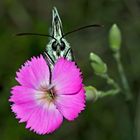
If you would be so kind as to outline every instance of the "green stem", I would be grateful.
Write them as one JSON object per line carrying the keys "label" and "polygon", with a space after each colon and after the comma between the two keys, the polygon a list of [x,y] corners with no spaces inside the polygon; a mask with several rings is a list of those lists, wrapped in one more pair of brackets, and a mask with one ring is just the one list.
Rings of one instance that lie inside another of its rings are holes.
{"label": "green stem", "polygon": [[117,94],[121,91],[118,89],[111,89],[113,90],[109,90],[105,92],[103,91],[98,91],[100,94],[100,98],[107,96],[112,96]]}
{"label": "green stem", "polygon": [[106,91],[98,91],[100,96],[100,98],[107,96],[110,96],[118,94],[121,90],[118,84],[110,77],[109,76],[107,73],[99,76],[104,77],[102,78],[106,79],[107,83],[113,87],[113,89]]}
{"label": "green stem", "polygon": [[131,90],[130,89],[127,78],[126,77],[122,63],[120,57],[120,53],[118,50],[114,55],[114,57],[117,63],[118,69],[121,79],[124,91],[123,93],[125,94],[126,98],[126,100],[131,100],[132,98]]}
{"label": "green stem", "polygon": [[120,88],[118,84],[117,84],[107,73],[101,76],[105,79],[106,79],[108,84],[114,87],[114,89],[116,89],[120,90]]}
{"label": "green stem", "polygon": [[96,89],[95,87],[91,86],[87,86],[86,88],[85,86],[87,100],[92,100],[96,101],[97,99],[102,98],[108,96],[112,96],[117,94],[120,93],[120,89],[118,88],[111,89],[107,91],[101,91]]}

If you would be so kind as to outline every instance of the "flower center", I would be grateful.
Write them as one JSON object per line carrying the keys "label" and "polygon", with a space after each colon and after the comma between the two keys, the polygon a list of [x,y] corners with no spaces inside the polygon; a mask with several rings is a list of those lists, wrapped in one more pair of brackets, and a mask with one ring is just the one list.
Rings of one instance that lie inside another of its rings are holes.
{"label": "flower center", "polygon": [[49,101],[53,101],[55,99],[55,95],[53,91],[53,89],[46,91],[45,94],[45,98]]}
{"label": "flower center", "polygon": [[38,101],[38,102],[42,104],[43,103],[48,103],[53,102],[56,96],[55,91],[53,87],[49,89],[45,87],[40,87],[40,89],[39,89],[41,92],[37,94],[36,93],[36,98]]}

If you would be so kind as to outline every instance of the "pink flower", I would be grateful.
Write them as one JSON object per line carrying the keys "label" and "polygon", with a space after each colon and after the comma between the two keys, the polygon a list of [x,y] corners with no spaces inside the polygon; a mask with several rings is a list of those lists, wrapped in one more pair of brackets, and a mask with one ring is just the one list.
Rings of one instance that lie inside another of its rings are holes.
{"label": "pink flower", "polygon": [[16,80],[18,81],[20,85],[14,86],[11,91],[12,95],[9,101],[14,103],[11,105],[12,111],[16,114],[16,118],[20,119],[19,123],[20,122],[26,122],[26,128],[29,128],[35,132],[39,134],[47,134],[52,132],[58,128],[61,124],[63,120],[63,117],[70,121],[74,120],[83,109],[84,111],[85,103],[85,92],[83,87],[80,69],[76,66],[74,62],[69,61],[61,57],[56,63],[51,73],[47,64],[42,55],[39,57],[32,57],[31,61],[27,61],[22,67],[17,74]]}

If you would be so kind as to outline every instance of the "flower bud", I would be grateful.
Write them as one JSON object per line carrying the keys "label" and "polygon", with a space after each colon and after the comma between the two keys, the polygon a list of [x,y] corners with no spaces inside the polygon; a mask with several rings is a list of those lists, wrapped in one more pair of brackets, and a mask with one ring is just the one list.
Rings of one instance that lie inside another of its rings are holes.
{"label": "flower bud", "polygon": [[121,46],[121,32],[117,25],[115,24],[113,24],[109,32],[109,41],[111,50],[115,52],[119,50]]}
{"label": "flower bud", "polygon": [[87,101],[91,101],[91,100],[95,101],[99,98],[100,94],[100,92],[98,92],[96,88],[92,86],[87,86],[86,88],[85,86],[86,94],[86,99]]}
{"label": "flower bud", "polygon": [[99,56],[94,53],[90,53],[90,55],[91,65],[97,75],[102,75],[106,73],[107,71],[107,66],[102,60]]}

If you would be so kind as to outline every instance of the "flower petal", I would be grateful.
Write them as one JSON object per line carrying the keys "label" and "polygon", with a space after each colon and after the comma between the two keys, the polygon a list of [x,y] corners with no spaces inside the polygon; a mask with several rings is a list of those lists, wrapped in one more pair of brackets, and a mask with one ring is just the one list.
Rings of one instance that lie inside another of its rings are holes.
{"label": "flower petal", "polygon": [[9,101],[20,104],[21,102],[22,104],[25,103],[33,101],[34,103],[34,97],[36,92],[40,92],[35,90],[34,89],[22,86],[14,86],[12,89],[11,94],[12,92],[12,95],[9,100]]}
{"label": "flower petal", "polygon": [[[11,102],[13,102],[12,109],[12,111],[16,114],[16,118],[21,120],[18,122],[25,122],[27,123],[26,128],[29,128],[35,132],[39,134],[47,134],[52,132],[59,127],[63,120],[63,116],[62,115],[53,103],[54,102],[47,102],[47,99],[46,102],[37,101],[38,98],[36,97],[42,97],[38,94],[42,94],[41,91],[39,91],[29,88],[22,86],[16,86],[12,88],[12,95],[10,99]],[[37,95],[39,96],[36,96]]]}
{"label": "flower petal", "polygon": [[58,128],[61,124],[63,120],[63,116],[62,115],[58,110],[55,105],[51,102],[50,104],[49,102],[47,109],[46,107],[42,108],[43,107],[39,107],[35,109],[34,108],[34,113],[33,111],[28,121],[27,122],[26,128],[30,128],[30,130],[32,130],[37,133],[40,134],[47,134],[52,132]]}
{"label": "flower petal", "polygon": [[82,79],[80,69],[78,68],[77,67],[74,62],[69,61],[63,58],[60,58],[56,63],[53,70],[52,75],[52,83],[55,87],[55,90],[57,94],[74,94],[78,92],[81,89],[82,85]]}
{"label": "flower petal", "polygon": [[12,108],[13,112],[17,113],[17,118],[20,118],[22,123],[23,122],[24,122],[28,120],[30,115],[30,113],[32,110],[33,109],[36,107],[37,107],[37,105],[35,101],[35,95],[37,91],[31,88],[26,87],[22,86],[17,86],[13,87],[11,92],[12,94],[12,95],[9,100],[11,102],[13,102]]}
{"label": "flower petal", "polygon": [[32,61],[27,61],[17,73],[17,77],[16,79],[21,85],[29,87],[36,89],[40,86],[40,85],[44,87],[45,86],[49,84],[49,80],[50,76],[49,68],[47,64],[42,55],[39,56],[41,57],[34,57],[30,60]]}
{"label": "flower petal", "polygon": [[56,97],[56,101],[55,103],[60,112],[61,112],[66,119],[70,120],[70,121],[75,119],[82,110],[84,110],[85,106],[85,90],[82,88],[79,93],[72,95],[58,95],[57,99]]}

